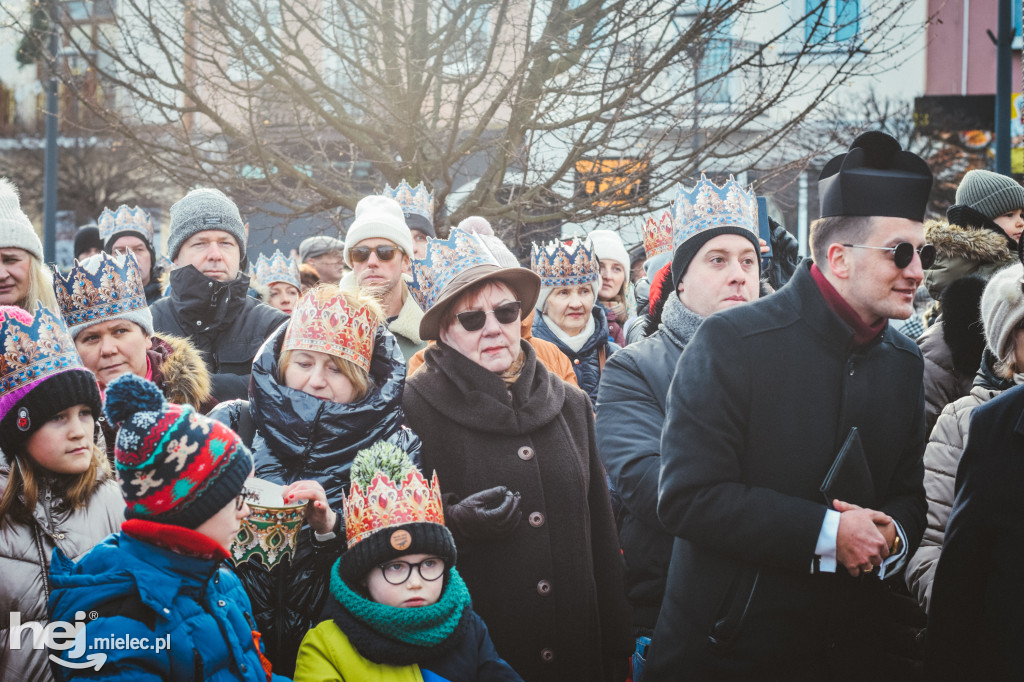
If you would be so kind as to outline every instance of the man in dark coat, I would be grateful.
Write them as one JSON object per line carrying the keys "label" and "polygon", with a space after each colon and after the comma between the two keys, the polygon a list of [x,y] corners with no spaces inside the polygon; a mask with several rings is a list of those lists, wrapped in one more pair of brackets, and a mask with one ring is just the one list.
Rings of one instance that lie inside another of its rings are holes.
{"label": "man in dark coat", "polygon": [[215,189],[199,188],[192,191],[172,206],[168,253],[176,267],[170,274],[170,294],[150,305],[155,330],[187,338],[202,352],[212,383],[212,394],[217,401],[246,398],[253,358],[266,338],[289,317],[277,310],[248,297],[249,277],[240,271],[240,263],[245,254],[247,232],[237,207],[227,196]]}
{"label": "man in dark coat", "polygon": [[[676,538],[664,599],[644,680],[763,679],[847,679],[884,676],[878,609],[888,590],[878,579],[898,572],[922,535],[926,514],[922,459],[925,444],[921,355],[915,344],[887,326],[888,318],[904,319],[912,313],[914,293],[935,251],[924,243],[923,220],[932,178],[925,162],[882,133],[866,133],[855,140],[850,151],[828,162],[819,181],[823,218],[812,225],[811,244],[815,262],[801,265],[788,285],[772,296],[711,315],[702,324],[680,358],[670,387],[661,446],[658,518]],[[869,470],[872,484],[853,485],[825,500],[820,488],[852,427],[857,427],[863,448],[853,449],[851,462]]]}

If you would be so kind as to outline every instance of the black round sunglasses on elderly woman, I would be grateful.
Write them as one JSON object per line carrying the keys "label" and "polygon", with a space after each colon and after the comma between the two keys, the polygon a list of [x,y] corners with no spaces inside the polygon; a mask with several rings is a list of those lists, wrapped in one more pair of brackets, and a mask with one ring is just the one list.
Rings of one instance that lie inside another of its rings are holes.
{"label": "black round sunglasses on elderly woman", "polygon": [[456,314],[456,318],[464,329],[469,332],[474,332],[483,328],[486,322],[487,313],[493,313],[498,322],[504,326],[520,320],[521,302],[515,301],[496,306],[492,311],[474,310],[466,311]]}
{"label": "black round sunglasses on elderly woman", "polygon": [[891,247],[883,247],[843,243],[842,247],[861,248],[889,251],[893,253],[893,261],[897,268],[902,269],[907,267],[911,264],[915,250],[920,256],[922,265],[922,269],[928,269],[934,264],[936,257],[936,250],[933,244],[925,244],[916,249],[910,242],[903,242]]}

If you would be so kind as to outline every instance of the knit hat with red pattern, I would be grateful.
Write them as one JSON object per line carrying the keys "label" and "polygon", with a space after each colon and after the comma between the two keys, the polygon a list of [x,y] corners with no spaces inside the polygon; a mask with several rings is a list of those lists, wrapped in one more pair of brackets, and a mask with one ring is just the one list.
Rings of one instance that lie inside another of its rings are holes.
{"label": "knit hat with red pattern", "polygon": [[213,516],[240,494],[253,466],[252,455],[235,432],[223,424],[198,413],[191,406],[167,403],[157,385],[131,374],[126,374],[110,383],[107,388],[105,409],[108,419],[119,428],[115,443],[115,462],[126,505],[126,519],[138,518],[194,529]]}

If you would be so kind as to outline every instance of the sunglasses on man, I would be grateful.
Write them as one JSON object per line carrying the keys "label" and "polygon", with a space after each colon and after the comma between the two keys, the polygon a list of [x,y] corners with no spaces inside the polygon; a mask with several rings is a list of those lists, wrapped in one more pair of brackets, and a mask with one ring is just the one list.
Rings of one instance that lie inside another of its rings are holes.
{"label": "sunglasses on man", "polygon": [[349,249],[349,254],[353,262],[360,263],[366,262],[369,258],[371,253],[376,253],[378,260],[384,262],[391,261],[400,250],[398,247],[391,245],[379,245],[375,247],[363,246],[353,247]]}
{"label": "sunglasses on man", "polygon": [[492,311],[474,310],[457,313],[456,317],[463,328],[469,332],[479,331],[485,326],[487,314],[493,314],[500,325],[507,325],[520,320],[521,304],[520,300],[498,305]]}
{"label": "sunglasses on man", "polygon": [[914,253],[917,252],[921,259],[922,269],[928,269],[934,264],[936,257],[936,250],[933,244],[925,244],[920,247],[916,248],[909,242],[903,242],[891,247],[884,247],[854,244],[845,243],[840,245],[847,247],[880,250],[892,252],[894,265],[900,269],[908,267],[912,262]]}

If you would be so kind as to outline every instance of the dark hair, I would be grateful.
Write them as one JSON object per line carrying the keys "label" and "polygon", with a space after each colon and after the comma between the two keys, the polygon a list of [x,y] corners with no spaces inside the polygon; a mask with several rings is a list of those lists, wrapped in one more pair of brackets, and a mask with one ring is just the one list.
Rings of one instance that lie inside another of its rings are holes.
{"label": "dark hair", "polygon": [[809,241],[813,259],[821,268],[828,259],[828,248],[835,243],[862,243],[873,226],[873,216],[832,216],[817,219],[810,225]]}

